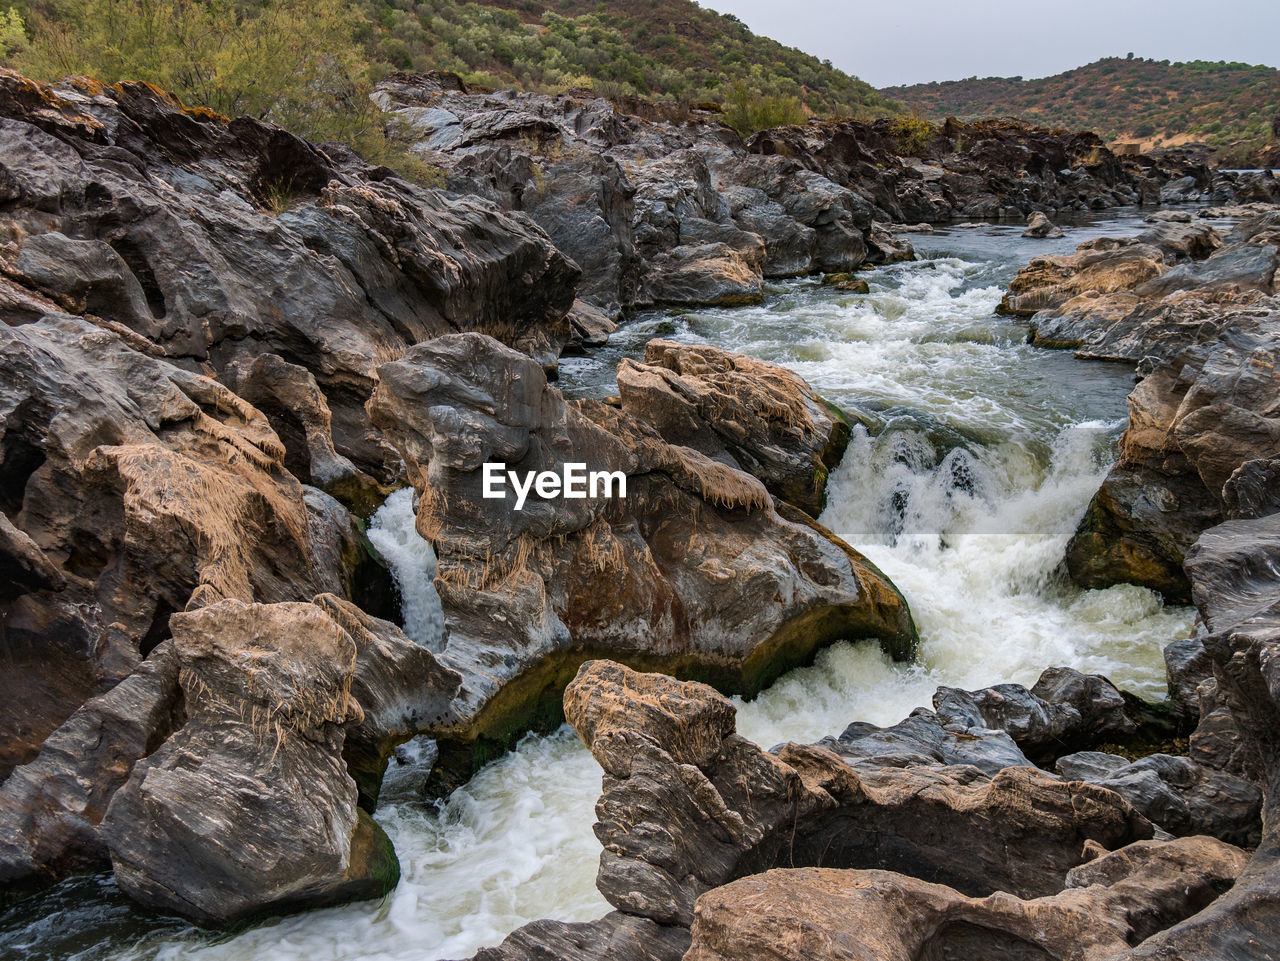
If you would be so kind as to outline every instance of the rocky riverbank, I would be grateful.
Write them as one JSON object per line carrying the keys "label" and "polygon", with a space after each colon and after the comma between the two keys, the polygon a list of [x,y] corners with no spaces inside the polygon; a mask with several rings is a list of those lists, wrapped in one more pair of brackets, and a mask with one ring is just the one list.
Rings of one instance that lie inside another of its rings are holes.
{"label": "rocky riverbank", "polygon": [[[911,256],[887,223],[1085,209],[1156,199],[1178,177],[1210,190],[1208,172],[1115,158],[1096,139],[1007,123],[949,124],[906,156],[887,126],[833,123],[762,132],[745,143],[713,117],[622,114],[602,100],[474,92],[449,76],[391,77],[376,95],[441,172],[443,190],[415,185],[334,145],[312,145],[268,124],[188,109],[152,86],[75,80],[49,88],[3,70],[0,74],[0,462],[0,613],[7,666],[0,692],[0,883],[6,901],[78,872],[111,868],[121,889],[145,906],[215,927],[387,893],[400,877],[394,849],[371,816],[394,748],[424,734],[436,742],[435,790],[453,788],[524,732],[571,720],[606,771],[600,888],[619,911],[591,926],[540,923],[514,935],[497,956],[723,956],[743,879],[837,917],[869,880],[773,869],[872,870],[912,918],[925,901],[969,918],[957,944],[1013,915],[1028,921],[1087,910],[1098,919],[1080,944],[1134,943],[1191,917],[1232,881],[1265,894],[1271,865],[1230,845],[1255,845],[1275,777],[1265,745],[1268,592],[1272,398],[1267,281],[1256,275],[1275,226],[1243,227],[1228,238],[1185,224],[1158,228],[1119,272],[1181,304],[1203,285],[1202,310],[1236,309],[1258,323],[1203,324],[1142,383],[1196,399],[1173,433],[1211,503],[1167,552],[1215,632],[1255,625],[1177,653],[1176,702],[1160,710],[1123,695],[1103,679],[1051,671],[1031,690],[941,691],[933,709],[885,731],[856,725],[829,743],[764,751],[735,734],[728,693],[753,694],[837,639],[872,638],[895,660],[913,658],[919,640],[906,599],[882,571],[814,520],[851,436],[846,417],[787,369],[723,350],[659,340],[617,370],[618,398],[567,401],[551,380],[560,355],[600,345],[621,310],[644,304],[741,304],[758,298],[764,278],[849,270]],[[435,564],[430,631],[406,634],[391,574],[366,534],[368,518],[393,490],[413,488],[417,548]],[[559,499],[538,490],[518,512],[488,502],[485,463],[532,475],[571,462],[624,481],[627,495]],[[1098,748],[1162,746],[1200,711],[1190,756],[1155,754],[1135,762]],[[1209,443],[1205,418],[1225,410],[1231,440]],[[1148,897],[1152,918],[1122,920],[1118,905]],[[1070,281],[1078,263],[1053,268],[1074,297],[1096,289]],[[1211,910],[1255,912],[1256,897]],[[1157,342],[1149,325],[1123,343]]]}

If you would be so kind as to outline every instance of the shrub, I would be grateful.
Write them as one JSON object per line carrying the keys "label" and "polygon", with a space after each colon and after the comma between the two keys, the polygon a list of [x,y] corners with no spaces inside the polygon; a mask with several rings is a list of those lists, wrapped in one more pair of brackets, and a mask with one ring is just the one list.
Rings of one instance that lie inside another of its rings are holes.
{"label": "shrub", "polygon": [[933,126],[927,121],[915,115],[907,114],[895,118],[890,124],[890,133],[894,140],[899,154],[905,156],[920,156],[927,148],[935,132]]}

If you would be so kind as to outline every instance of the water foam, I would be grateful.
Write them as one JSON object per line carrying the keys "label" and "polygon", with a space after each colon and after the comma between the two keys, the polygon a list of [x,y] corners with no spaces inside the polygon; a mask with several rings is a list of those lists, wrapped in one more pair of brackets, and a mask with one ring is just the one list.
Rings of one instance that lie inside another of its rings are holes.
{"label": "water foam", "polygon": [[440,600],[433,583],[437,567],[436,555],[430,544],[418,534],[415,524],[414,493],[413,488],[404,488],[391,494],[370,520],[366,536],[389,566],[400,595],[405,634],[421,645],[437,651],[443,647],[444,623]]}

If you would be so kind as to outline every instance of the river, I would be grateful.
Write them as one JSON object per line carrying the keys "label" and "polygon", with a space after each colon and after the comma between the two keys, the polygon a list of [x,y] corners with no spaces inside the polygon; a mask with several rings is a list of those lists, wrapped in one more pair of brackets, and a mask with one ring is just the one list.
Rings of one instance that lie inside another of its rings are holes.
{"label": "river", "polygon": [[[1009,279],[1035,253],[1064,252],[1090,236],[1135,234],[1146,226],[1128,214],[1070,226],[1064,240],[1023,240],[1012,226],[953,229],[911,237],[923,259],[869,271],[870,294],[847,294],[806,279],[770,285],[764,303],[742,309],[646,312],[625,323],[604,351],[562,363],[561,387],[572,396],[608,394],[618,358],[637,355],[653,335],[723,346],[785,365],[872,428],[858,427],[842,464],[832,473],[823,523],[864,552],[899,586],[910,602],[923,641],[918,664],[892,665],[873,644],[841,642],[739,709],[739,730],[764,746],[837,734],[852,720],[892,724],[929,699],[939,684],[972,688],[1005,681],[1031,684],[1045,667],[1063,665],[1100,673],[1149,698],[1163,695],[1162,646],[1189,633],[1193,611],[1164,607],[1152,592],[1129,586],[1081,592],[1058,569],[1064,546],[1113,458],[1134,376],[1128,366],[1088,362],[1026,345],[1026,327],[993,312]],[[569,728],[546,737],[531,736],[437,807],[416,800],[424,771],[412,758],[392,771],[377,815],[402,859],[403,880],[390,898],[281,919],[235,935],[210,935],[176,921],[157,920],[130,906],[107,876],[76,879],[0,917],[0,949],[28,959],[366,961],[424,961],[466,957],[534,918],[588,920],[609,910],[593,886],[599,849],[591,830],[601,771]],[[433,618],[426,578],[405,565],[430,565],[402,497],[373,524],[399,566],[409,623],[428,626]]]}

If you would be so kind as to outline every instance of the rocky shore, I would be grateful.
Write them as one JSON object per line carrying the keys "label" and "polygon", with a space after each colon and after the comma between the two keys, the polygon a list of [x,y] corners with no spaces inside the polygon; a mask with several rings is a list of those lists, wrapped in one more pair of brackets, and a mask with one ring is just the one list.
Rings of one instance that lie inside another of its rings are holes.
{"label": "rocky shore", "polygon": [[[393,75],[374,94],[442,181],[424,188],[335,145],[312,145],[266,123],[188,109],[152,86],[73,80],[50,88],[0,70],[0,621],[7,668],[0,680],[0,898],[9,903],[77,872],[112,870],[119,888],[143,906],[213,927],[387,894],[400,878],[393,845],[371,816],[395,747],[422,735],[436,743],[432,791],[454,788],[524,733],[570,721],[605,772],[596,832],[603,848],[597,886],[616,911],[590,924],[533,923],[477,958],[945,958],[1262,957],[1277,940],[1277,551],[1277,214],[1259,211],[1226,235],[1203,223],[1160,223],[1134,242],[1092,242],[1072,256],[1037,258],[1011,287],[1005,309],[1028,316],[1036,342],[1137,364],[1141,377],[1119,458],[1066,554],[1081,584],[1139,583],[1198,606],[1204,630],[1168,650],[1170,700],[1149,705],[1100,677],[1052,667],[1035,686],[938,691],[932,706],[887,729],[856,722],[821,743],[763,749],[737,734],[731,694],[753,694],[837,639],[873,638],[896,661],[914,657],[919,639],[906,598],[882,571],[814,520],[851,436],[848,418],[787,369],[725,350],[658,340],[619,367],[611,401],[567,400],[553,382],[559,357],[601,346],[622,311],[647,304],[728,305],[758,301],[766,278],[849,271],[912,256],[889,225],[961,217],[1015,217],[1193,197],[1240,205],[1276,199],[1251,180],[1223,180],[1192,164],[1114,157],[1097,138],[1002,122],[945,125],[908,152],[886,124],[816,123],[740,137],[710,115],[618,110],[603,100],[473,91],[454,77]],[[433,634],[406,634],[392,574],[365,532],[374,510],[401,488],[413,488],[416,532],[435,561]],[[625,482],[626,497],[533,495],[519,512],[488,503],[484,465],[531,475],[572,462]]]}

